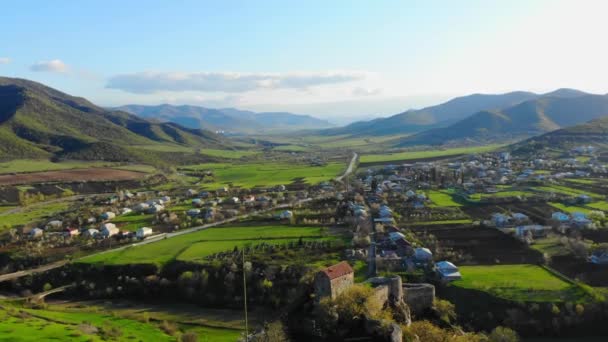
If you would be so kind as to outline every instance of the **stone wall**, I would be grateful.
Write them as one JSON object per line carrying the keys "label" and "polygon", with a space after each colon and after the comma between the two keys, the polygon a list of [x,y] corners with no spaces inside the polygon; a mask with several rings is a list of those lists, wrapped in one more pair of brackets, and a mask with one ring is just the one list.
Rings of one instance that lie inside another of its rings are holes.
{"label": "stone wall", "polygon": [[403,284],[403,298],[404,302],[408,305],[413,313],[420,313],[427,309],[432,308],[435,295],[435,288],[433,285],[424,283],[414,284],[405,283],[407,284]]}
{"label": "stone wall", "polygon": [[373,288],[374,292],[372,296],[374,300],[375,301],[383,303],[387,303],[389,298],[389,286],[385,285],[381,285]]}

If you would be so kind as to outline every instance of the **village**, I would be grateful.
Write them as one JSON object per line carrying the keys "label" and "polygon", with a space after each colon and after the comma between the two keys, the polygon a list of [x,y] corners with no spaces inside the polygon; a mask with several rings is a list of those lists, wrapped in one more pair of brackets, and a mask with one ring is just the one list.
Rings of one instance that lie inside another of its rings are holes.
{"label": "village", "polygon": [[[591,297],[602,295],[584,286],[608,287],[608,236],[606,232],[606,170],[591,146],[574,148],[562,159],[545,159],[540,156],[514,158],[507,152],[489,152],[436,160],[419,161],[390,165],[363,165],[340,181],[326,181],[312,186],[286,185],[248,189],[226,186],[219,189],[181,188],[158,190],[125,189],[108,196],[91,196],[78,200],[72,211],[57,215],[43,224],[22,226],[3,236],[2,248],[20,250],[24,255],[5,268],[7,273],[60,261],[73,261],[75,266],[96,265],[104,267],[147,263],[158,258],[152,251],[155,245],[176,243],[174,249],[183,251],[160,260],[167,265],[154,271],[163,275],[172,262],[234,265],[214,269],[233,281],[239,257],[247,256],[255,267],[314,264],[297,272],[315,272],[306,289],[297,290],[310,296],[297,310],[297,334],[329,339],[337,331],[319,325],[319,310],[359,286],[372,289],[367,296],[398,319],[394,321],[378,315],[369,316],[364,331],[385,340],[401,341],[404,327],[423,319],[440,320],[442,302],[455,303],[458,317],[472,325],[482,326],[511,318],[494,312],[492,318],[476,316],[477,307],[462,303],[464,290],[481,290],[507,303],[523,300],[536,303],[546,300],[525,289],[494,293],[491,286],[503,287],[506,280],[487,280],[478,272],[500,272],[501,267],[509,267],[515,272],[529,272],[562,282],[563,289],[553,291],[558,303],[587,303]],[[184,238],[200,236],[222,231],[221,248],[209,250],[194,249]],[[190,291],[208,291],[208,296],[200,300],[206,304],[239,305],[240,297],[225,298],[224,289],[215,286]],[[284,297],[289,288],[281,288],[271,297],[262,294],[250,304],[266,305],[271,298],[276,303],[291,303],[292,298]],[[233,232],[270,228],[272,232],[253,233],[231,243],[227,238]],[[114,292],[136,291],[136,287],[99,280]],[[270,277],[264,271],[260,281],[289,284],[289,280]],[[509,325],[524,334],[527,330],[519,320]],[[7,289],[24,289],[24,283],[16,279]],[[100,296],[103,292],[88,290],[88,296]],[[82,295],[83,288],[75,287],[71,290]],[[238,293],[238,285],[229,293]]]}

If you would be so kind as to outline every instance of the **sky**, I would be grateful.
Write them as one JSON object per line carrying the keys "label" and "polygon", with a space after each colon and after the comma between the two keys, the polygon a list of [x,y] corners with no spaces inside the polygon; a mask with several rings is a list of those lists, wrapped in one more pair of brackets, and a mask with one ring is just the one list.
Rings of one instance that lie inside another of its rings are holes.
{"label": "sky", "polygon": [[340,122],[392,114],[437,103],[453,97],[474,93],[498,93],[516,90],[543,92],[565,87],[603,94],[608,92],[608,47],[606,43],[608,0],[519,0],[415,1],[399,0],[359,1],[353,0],[257,1],[123,1],[36,1],[22,0],[4,4],[0,19],[0,75],[35,80],[103,106],[117,106],[127,104],[190,104],[211,107],[232,107],[262,111],[289,111],[307,114]]}

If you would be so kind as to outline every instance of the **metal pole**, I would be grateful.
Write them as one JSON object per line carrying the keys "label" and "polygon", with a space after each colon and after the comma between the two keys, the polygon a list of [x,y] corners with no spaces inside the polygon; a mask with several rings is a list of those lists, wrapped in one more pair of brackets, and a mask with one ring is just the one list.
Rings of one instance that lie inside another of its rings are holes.
{"label": "metal pole", "polygon": [[247,302],[247,295],[246,286],[245,255],[245,251],[243,248],[242,253],[242,258],[243,278],[243,282],[244,302],[245,324],[245,341],[248,341],[248,323]]}

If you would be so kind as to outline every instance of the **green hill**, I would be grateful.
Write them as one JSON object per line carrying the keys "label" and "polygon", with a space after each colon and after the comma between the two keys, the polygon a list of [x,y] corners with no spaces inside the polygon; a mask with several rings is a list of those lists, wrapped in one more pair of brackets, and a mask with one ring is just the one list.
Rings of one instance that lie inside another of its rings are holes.
{"label": "green hill", "polygon": [[549,95],[521,103],[503,110],[487,111],[481,111],[444,128],[430,130],[402,139],[398,145],[403,146],[424,144],[429,145],[438,145],[457,142],[473,142],[480,143],[512,140],[525,138],[585,122],[608,114],[608,96],[602,95],[588,95],[576,96],[570,91],[564,91],[559,93],[571,95],[566,97],[558,97]]}
{"label": "green hill", "polygon": [[561,129],[531,138],[513,145],[509,148],[516,154],[522,154],[537,153],[543,151],[561,151],[568,150],[577,146],[586,145],[591,145],[604,148],[608,147],[608,115],[582,124]]}
{"label": "green hill", "polygon": [[89,160],[128,161],[147,161],[164,157],[158,153],[148,152],[144,153],[136,146],[146,146],[149,150],[155,147],[180,146],[195,148],[211,148],[218,149],[230,147],[230,143],[224,138],[209,131],[197,129],[188,129],[176,124],[151,122],[128,113],[103,109],[82,98],[74,97],[38,83],[26,80],[0,77],[0,160],[8,160],[26,158],[75,158]]}

